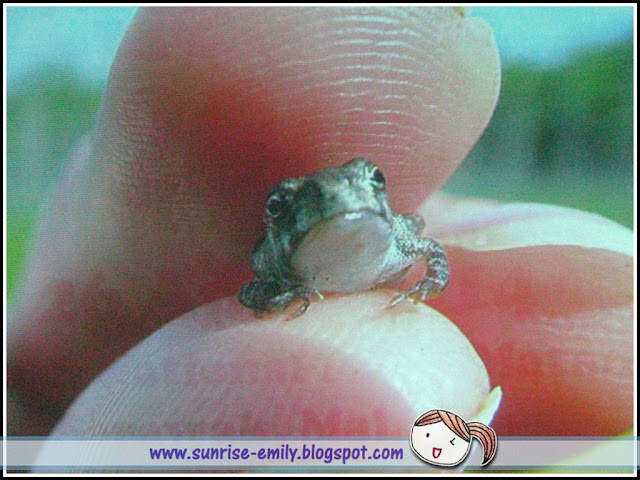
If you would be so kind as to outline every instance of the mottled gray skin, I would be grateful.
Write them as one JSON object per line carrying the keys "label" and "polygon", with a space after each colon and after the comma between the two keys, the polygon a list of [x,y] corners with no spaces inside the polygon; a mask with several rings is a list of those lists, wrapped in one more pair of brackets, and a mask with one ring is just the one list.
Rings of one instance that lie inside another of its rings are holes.
{"label": "mottled gray skin", "polygon": [[244,285],[238,294],[239,302],[259,314],[282,311],[299,298],[304,302],[296,314],[302,314],[310,304],[310,296],[316,295],[322,298],[320,291],[345,292],[366,290],[404,275],[411,265],[421,258],[426,261],[426,273],[424,278],[391,302],[391,306],[407,298],[424,300],[440,293],[449,281],[449,268],[445,254],[441,246],[433,240],[418,236],[425,223],[420,216],[395,214],[388,205],[385,178],[377,166],[365,159],[355,159],[340,167],[321,170],[304,177],[293,178],[282,181],[269,194],[266,207],[267,234],[256,243],[251,266],[257,278]]}

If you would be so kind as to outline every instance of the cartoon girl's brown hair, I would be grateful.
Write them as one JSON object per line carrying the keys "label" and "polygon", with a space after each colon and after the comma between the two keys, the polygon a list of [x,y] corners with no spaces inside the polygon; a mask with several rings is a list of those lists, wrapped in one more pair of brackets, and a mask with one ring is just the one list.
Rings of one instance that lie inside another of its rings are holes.
{"label": "cartoon girl's brown hair", "polygon": [[472,422],[466,423],[462,418],[455,414],[444,410],[430,410],[416,420],[414,426],[424,426],[442,421],[455,433],[466,441],[471,443],[471,436],[475,436],[482,443],[484,450],[484,456],[482,464],[484,466],[492,459],[496,452],[497,438],[493,429],[479,422]]}

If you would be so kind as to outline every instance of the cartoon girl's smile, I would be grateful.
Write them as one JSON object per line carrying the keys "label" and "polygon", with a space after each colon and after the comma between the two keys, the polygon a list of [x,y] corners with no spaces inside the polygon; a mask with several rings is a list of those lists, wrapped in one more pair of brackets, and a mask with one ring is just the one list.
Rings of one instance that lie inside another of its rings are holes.
{"label": "cartoon girl's smile", "polygon": [[433,451],[433,456],[434,458],[438,458],[442,450],[443,449],[435,448],[434,446]]}

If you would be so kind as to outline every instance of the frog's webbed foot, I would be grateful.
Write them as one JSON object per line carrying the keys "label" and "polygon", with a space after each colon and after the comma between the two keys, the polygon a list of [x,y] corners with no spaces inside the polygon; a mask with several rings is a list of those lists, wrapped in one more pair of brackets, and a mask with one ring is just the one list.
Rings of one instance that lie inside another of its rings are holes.
{"label": "frog's webbed foot", "polygon": [[256,316],[261,316],[262,314],[275,313],[285,310],[296,300],[302,299],[303,303],[296,311],[290,319],[302,315],[307,309],[311,302],[310,295],[316,295],[321,299],[325,299],[318,290],[310,290],[306,287],[301,285],[294,286],[283,292],[281,283],[274,281],[269,281],[255,280],[244,285],[238,294],[238,298],[241,304],[254,310]]}
{"label": "frog's webbed foot", "polygon": [[409,298],[421,301],[437,296],[442,292],[448,283],[449,279],[449,268],[446,256],[444,251],[439,243],[433,240],[424,238],[418,245],[418,253],[426,259],[427,267],[425,277],[405,292],[397,296],[390,302],[389,307],[393,307],[402,301]]}

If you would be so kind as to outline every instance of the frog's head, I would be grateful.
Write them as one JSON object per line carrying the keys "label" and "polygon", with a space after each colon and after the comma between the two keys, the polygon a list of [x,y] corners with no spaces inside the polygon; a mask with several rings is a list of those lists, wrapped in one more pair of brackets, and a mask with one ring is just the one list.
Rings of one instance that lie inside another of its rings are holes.
{"label": "frog's head", "polygon": [[306,176],[286,180],[277,185],[270,194],[266,204],[269,245],[273,250],[272,256],[292,268],[290,276],[306,282],[314,288],[336,291],[360,290],[362,286],[371,287],[379,276],[389,248],[393,243],[394,216],[388,205],[385,178],[380,169],[368,160],[358,158],[339,167],[325,169]]}
{"label": "frog's head", "polygon": [[336,218],[357,220],[362,217],[374,215],[392,224],[392,213],[388,205],[386,190],[386,181],[383,173],[376,165],[365,159],[357,158],[339,167],[325,169],[306,176],[288,179],[278,184],[269,194],[266,205],[268,231],[278,236],[291,235],[292,239],[303,236],[318,224]]}

